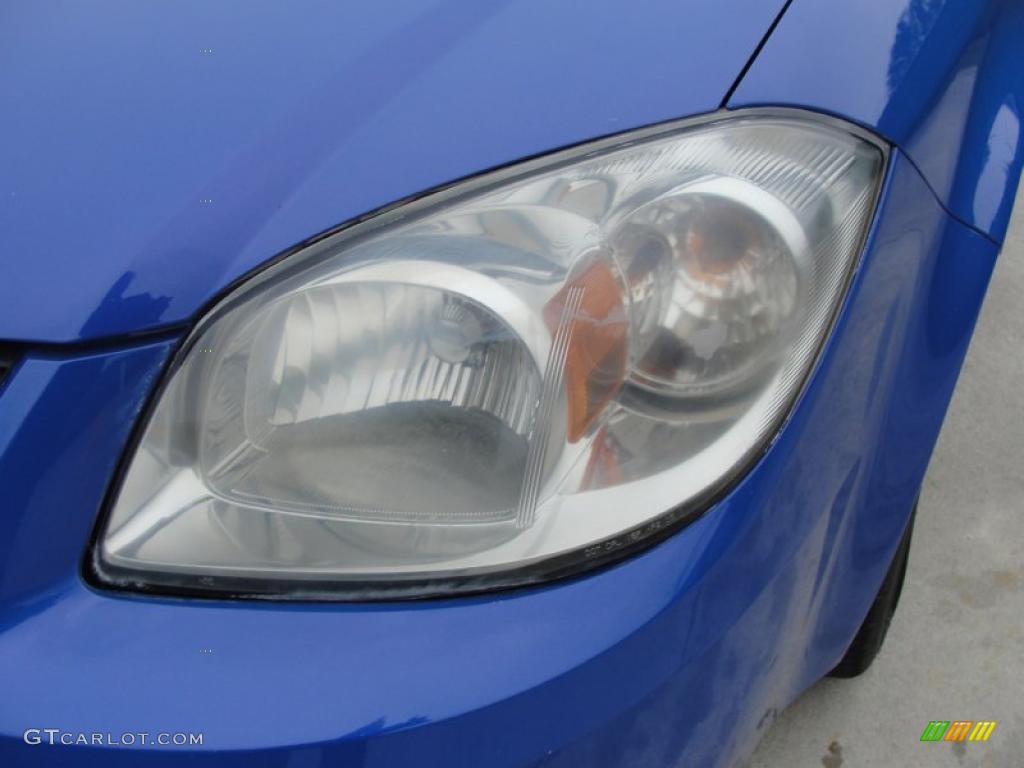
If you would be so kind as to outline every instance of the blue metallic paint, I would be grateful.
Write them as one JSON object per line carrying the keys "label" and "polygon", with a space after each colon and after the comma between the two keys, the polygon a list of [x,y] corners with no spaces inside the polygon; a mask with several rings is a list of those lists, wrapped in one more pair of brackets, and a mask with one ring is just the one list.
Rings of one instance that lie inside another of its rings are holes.
{"label": "blue metallic paint", "polygon": [[581,141],[677,117],[715,110],[781,6],[783,0],[724,0],[680,6],[677,0],[601,0],[601,9],[547,0],[389,0],[386,4],[321,1],[252,4],[251,0],[176,0],[172,3],[101,2],[11,3],[0,9],[0,104],[6,105],[0,144],[0,253],[19,261],[0,281],[0,339],[69,343],[186,322],[227,284],[284,250],[341,222],[463,176]]}
{"label": "blue metallic paint", "polygon": [[155,382],[172,346],[163,340],[125,351],[115,350],[71,359],[47,353],[31,354],[21,360],[0,390],[0,527],[0,627],[11,618],[11,608],[37,599],[56,587],[82,557],[83,545],[98,513],[101,498],[148,390]]}
{"label": "blue metallic paint", "polygon": [[[523,591],[414,604],[336,605],[241,603],[129,597],[93,591],[78,576],[87,525],[142,400],[168,354],[169,341],[59,360],[25,360],[0,398],[0,434],[15,435],[0,446],[0,476],[21,495],[13,513],[16,542],[0,560],[3,630],[0,634],[0,763],[138,766],[142,750],[26,746],[20,739],[25,727],[108,732],[203,731],[204,749],[149,748],[145,764],[243,766],[343,765],[348,766],[605,766],[724,765],[747,752],[770,716],[838,660],[867,610],[907,521],[962,360],[996,253],[996,244],[947,216],[910,163],[896,151],[874,231],[834,333],[788,424],[757,466],[728,496],[687,529],[637,557],[579,579]],[[23,553],[42,547],[35,563]]]}
{"label": "blue metallic paint", "polygon": [[731,108],[767,104],[811,107],[853,120],[873,129],[903,149],[923,173],[933,190],[957,217],[1000,242],[1004,237],[1024,157],[1021,122],[1024,105],[1024,69],[1021,65],[1021,49],[1024,38],[1024,3],[1012,0],[794,0],[728,103]]}
{"label": "blue metallic paint", "polygon": [[[156,341],[112,341],[106,348],[31,350],[0,388],[0,744],[0,765],[162,765],[273,766],[604,766],[725,765],[747,753],[773,715],[841,658],[881,582],[923,477],[1006,224],[1021,166],[1023,5],[1007,0],[794,0],[728,101],[730,106],[779,104],[816,109],[858,121],[897,143],[879,217],[834,333],[789,422],[752,472],[704,517],[647,552],[599,572],[536,589],[414,604],[319,605],[198,601],[107,594],[86,586],[79,572],[90,529],[129,432],[185,324],[231,281],[316,232],[437,184],[593,137],[716,108],[783,3],[740,0],[681,6],[671,0],[603,0],[602,14],[541,0],[478,2],[393,0],[386,14],[374,5],[311,1],[302,7],[185,0],[169,5],[92,6],[19,4],[0,10],[0,100],[8,104],[0,150],[0,253],[9,265],[0,281],[0,340],[77,342],[178,326]],[[204,748],[96,749],[24,745],[21,732],[30,727],[106,732],[203,731]]]}

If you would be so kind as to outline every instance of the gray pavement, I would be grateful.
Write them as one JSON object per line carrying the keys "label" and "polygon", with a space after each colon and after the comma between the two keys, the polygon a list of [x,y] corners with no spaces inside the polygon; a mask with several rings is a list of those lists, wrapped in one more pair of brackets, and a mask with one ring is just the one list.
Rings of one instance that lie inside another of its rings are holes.
{"label": "gray pavement", "polygon": [[[903,594],[885,645],[873,667],[861,679],[822,680],[797,700],[770,729],[749,763],[749,768],[821,768],[987,766],[1024,767],[1024,438],[1024,187],[1011,224],[955,394],[925,480]],[[988,743],[920,743],[920,736],[930,720],[997,720]]]}

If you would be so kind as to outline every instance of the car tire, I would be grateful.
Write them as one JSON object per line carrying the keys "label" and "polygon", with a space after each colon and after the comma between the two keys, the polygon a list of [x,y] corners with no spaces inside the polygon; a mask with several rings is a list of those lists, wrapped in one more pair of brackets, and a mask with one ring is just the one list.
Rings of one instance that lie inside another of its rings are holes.
{"label": "car tire", "polygon": [[844,678],[852,678],[863,674],[871,665],[881,649],[900,598],[905,578],[914,523],[918,506],[916,502],[910,519],[884,581],[868,613],[850,646],[841,660],[829,673],[829,677]]}

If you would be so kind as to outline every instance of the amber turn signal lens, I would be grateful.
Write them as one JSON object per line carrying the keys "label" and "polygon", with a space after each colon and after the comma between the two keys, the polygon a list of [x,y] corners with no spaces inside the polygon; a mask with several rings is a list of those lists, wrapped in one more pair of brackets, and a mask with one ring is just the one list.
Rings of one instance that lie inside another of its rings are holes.
{"label": "amber turn signal lens", "polygon": [[567,298],[575,292],[581,292],[573,318],[569,318],[570,339],[565,362],[564,379],[568,403],[568,440],[573,443],[581,439],[610,402],[616,397],[626,377],[629,326],[622,285],[610,263],[600,260],[592,263],[565,284],[546,306],[544,312],[546,322],[553,331],[562,321],[565,311],[572,311]]}

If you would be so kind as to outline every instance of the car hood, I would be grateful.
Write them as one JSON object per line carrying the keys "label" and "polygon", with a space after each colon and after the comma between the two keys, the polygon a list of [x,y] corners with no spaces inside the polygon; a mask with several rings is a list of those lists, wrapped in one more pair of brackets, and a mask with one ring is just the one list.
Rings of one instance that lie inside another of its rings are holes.
{"label": "car hood", "polygon": [[599,0],[586,4],[549,0],[326,2],[252,4],[250,0],[179,0],[173,3],[122,3],[8,4],[0,13],[0,102],[5,105],[0,149],[0,339],[48,342],[80,342],[184,323],[230,283],[282,251],[328,228],[411,194],[533,154],[647,124],[716,109],[779,11],[783,0]]}

